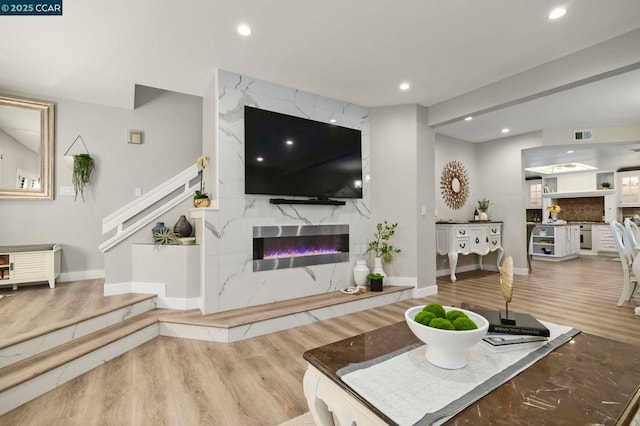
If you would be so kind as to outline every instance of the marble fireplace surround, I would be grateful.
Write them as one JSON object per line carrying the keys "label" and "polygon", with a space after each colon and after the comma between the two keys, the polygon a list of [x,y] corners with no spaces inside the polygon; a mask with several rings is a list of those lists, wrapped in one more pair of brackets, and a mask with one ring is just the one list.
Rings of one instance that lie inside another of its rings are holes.
{"label": "marble fireplace surround", "polygon": [[349,225],[287,225],[283,226],[253,226],[253,258],[252,263],[254,272],[342,262],[349,262]]}

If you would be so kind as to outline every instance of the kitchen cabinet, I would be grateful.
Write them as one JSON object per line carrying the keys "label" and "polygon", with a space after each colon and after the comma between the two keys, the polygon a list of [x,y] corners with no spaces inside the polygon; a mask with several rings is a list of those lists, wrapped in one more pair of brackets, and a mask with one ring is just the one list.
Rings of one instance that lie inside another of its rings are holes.
{"label": "kitchen cabinet", "polygon": [[47,281],[50,288],[55,288],[55,279],[60,275],[60,258],[61,246],[57,244],[46,244],[42,245],[8,246],[0,247],[0,286],[11,285],[15,291],[18,284],[32,282]]}
{"label": "kitchen cabinet", "polygon": [[617,172],[617,177],[618,205],[621,207],[635,207],[640,206],[640,170],[638,171]]}
{"label": "kitchen cabinet", "polygon": [[613,235],[610,225],[606,224],[597,224],[592,226],[592,234],[593,246],[592,250],[596,252],[617,253],[617,249]]}
{"label": "kitchen cabinet", "polygon": [[579,225],[538,225],[533,228],[529,245],[530,254],[536,259],[555,261],[566,260],[577,257],[580,250],[580,230]]}
{"label": "kitchen cabinet", "polygon": [[526,199],[527,209],[542,209],[542,200],[543,186],[542,179],[537,179],[533,180],[526,180]]}
{"label": "kitchen cabinet", "polygon": [[450,270],[450,278],[453,283],[457,280],[455,273],[458,259],[458,255],[478,254],[480,257],[479,262],[481,271],[483,268],[483,256],[491,252],[498,251],[497,266],[499,267],[504,251],[501,244],[501,230],[502,222],[490,222],[486,223],[472,222],[466,223],[436,223],[436,250],[439,255],[448,255]]}

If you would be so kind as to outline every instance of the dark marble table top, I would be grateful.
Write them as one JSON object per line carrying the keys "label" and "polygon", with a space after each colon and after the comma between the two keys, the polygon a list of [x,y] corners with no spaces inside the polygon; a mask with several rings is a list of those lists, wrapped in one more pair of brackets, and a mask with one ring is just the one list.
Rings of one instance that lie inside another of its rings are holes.
{"label": "dark marble table top", "polygon": [[[614,424],[636,391],[640,382],[640,347],[584,333],[583,332],[520,374],[456,415],[448,424],[499,424],[503,425],[526,424],[564,424],[568,425],[587,424]],[[336,372],[349,364],[363,362],[391,352],[418,341],[404,321],[305,352],[304,359],[355,398],[360,401],[389,424],[395,424],[351,389],[337,377]]]}

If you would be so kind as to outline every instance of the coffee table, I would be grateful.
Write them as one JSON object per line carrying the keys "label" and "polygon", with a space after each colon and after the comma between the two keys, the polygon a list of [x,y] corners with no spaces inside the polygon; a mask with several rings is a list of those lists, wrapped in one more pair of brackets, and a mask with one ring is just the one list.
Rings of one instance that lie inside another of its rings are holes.
{"label": "coffee table", "polygon": [[[589,334],[581,333],[509,381],[457,414],[448,423],[487,424],[499,419],[501,424],[529,424],[532,420],[537,424],[615,424],[636,391],[640,382],[640,347]],[[304,391],[311,413],[319,426],[334,425],[333,414],[344,425],[386,425],[395,423],[344,383],[336,374],[339,369],[354,363],[364,362],[395,351],[418,341],[404,321],[304,352],[308,366],[304,379]]]}

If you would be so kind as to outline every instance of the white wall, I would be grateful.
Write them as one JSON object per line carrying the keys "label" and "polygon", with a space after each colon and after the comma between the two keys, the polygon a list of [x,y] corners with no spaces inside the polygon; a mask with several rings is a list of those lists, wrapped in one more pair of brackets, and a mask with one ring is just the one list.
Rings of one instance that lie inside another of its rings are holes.
{"label": "white wall", "polygon": [[[426,108],[413,104],[388,107],[375,108],[371,110],[371,201],[372,223],[378,223],[383,221],[398,222],[399,226],[392,240],[393,245],[403,250],[390,264],[385,265],[385,272],[392,277],[403,277],[416,282],[419,288],[433,285],[435,281],[435,235],[433,197],[434,131],[426,125],[428,118]],[[423,206],[426,214],[422,215]]]}
{"label": "white wall", "polygon": [[[435,158],[435,207],[437,211],[437,220],[442,221],[461,221],[473,219],[474,210],[477,205],[477,200],[485,197],[478,187],[477,172],[477,149],[479,145],[474,143],[462,140],[436,133]],[[451,161],[457,161],[463,164],[467,172],[469,180],[469,196],[467,201],[462,208],[455,210],[449,207],[445,204],[440,186],[442,172],[446,164]]]}
{"label": "white wall", "polygon": [[569,145],[571,144],[586,145],[597,143],[640,142],[640,125],[628,125],[626,126],[614,126],[592,127],[585,127],[580,129],[588,129],[592,130],[592,140],[588,141],[582,141],[578,142],[574,141],[574,131],[581,130],[576,128],[550,129],[543,129],[543,135],[544,145]]}
{"label": "white wall", "polygon": [[[486,142],[479,145],[477,152],[477,176],[478,186],[482,192],[481,197],[490,199],[493,204],[490,210],[490,219],[503,221],[502,240],[505,256],[512,256],[514,261],[514,268],[527,270],[526,217],[526,207],[523,194],[525,182],[522,161],[522,150],[542,145],[542,133],[537,131],[532,133]],[[495,253],[484,262],[488,264],[494,261]]]}
{"label": "white wall", "polygon": [[[202,134],[202,100],[198,97],[150,88],[139,87],[137,93],[137,108],[133,110],[102,106],[63,99],[52,99],[56,104],[55,157],[54,174],[55,200],[0,200],[0,245],[26,244],[54,242],[63,244],[61,271],[79,277],[101,275],[104,268],[104,258],[97,245],[109,237],[101,234],[101,219],[134,199],[134,187],[140,187],[144,193],[192,164],[201,152]],[[64,163],[63,154],[78,135],[82,136],[96,162],[96,170],[91,185],[85,193],[86,202],[58,194],[60,186],[71,186],[71,168]],[[144,130],[144,143],[140,145],[126,144],[127,129]],[[186,210],[173,212],[162,219],[171,227]],[[130,251],[116,273],[121,271],[130,278]],[[151,242],[151,233],[139,236],[147,242]]]}

